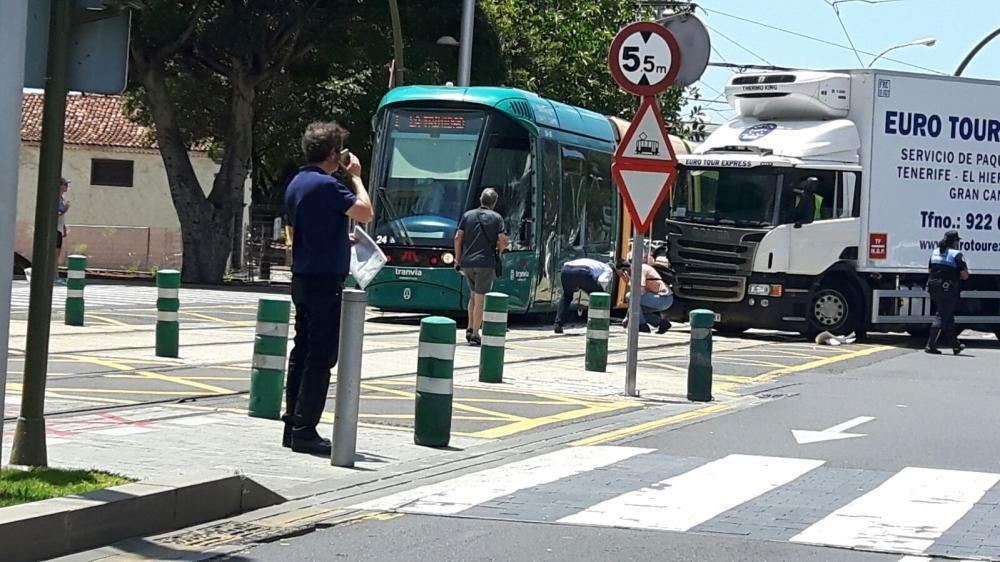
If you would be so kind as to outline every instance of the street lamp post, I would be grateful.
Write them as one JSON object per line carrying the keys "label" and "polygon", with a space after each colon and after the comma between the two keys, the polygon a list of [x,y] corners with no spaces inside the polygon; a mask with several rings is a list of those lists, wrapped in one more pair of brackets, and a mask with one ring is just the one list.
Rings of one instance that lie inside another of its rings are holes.
{"label": "street lamp post", "polygon": [[936,44],[936,37],[928,37],[906,43],[893,46],[886,49],[880,53],[867,65],[870,69],[877,60],[892,50],[913,46],[932,46]]}
{"label": "street lamp post", "polygon": [[475,7],[475,0],[463,0],[463,5],[461,23],[461,37],[459,41],[459,62],[458,85],[462,87],[469,87],[471,78],[471,59],[473,38]]}
{"label": "street lamp post", "polygon": [[1000,35],[1000,27],[992,32],[979,42],[966,56],[961,62],[954,74],[956,76],[961,76],[967,66],[979,51],[988,43],[999,35]]}

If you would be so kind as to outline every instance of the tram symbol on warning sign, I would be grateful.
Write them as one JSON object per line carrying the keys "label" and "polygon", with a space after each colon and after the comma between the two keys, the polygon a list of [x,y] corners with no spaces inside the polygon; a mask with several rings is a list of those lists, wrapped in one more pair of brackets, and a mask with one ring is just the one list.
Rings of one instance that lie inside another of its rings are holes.
{"label": "tram symbol on warning sign", "polygon": [[658,155],[660,143],[658,141],[648,140],[645,132],[639,134],[639,139],[636,141],[635,150],[636,155]]}
{"label": "tram symbol on warning sign", "polygon": [[676,174],[676,159],[666,131],[662,115],[654,97],[646,97],[643,101],[638,113],[621,140],[612,165],[612,173],[621,191],[624,203],[637,229],[641,232],[648,230],[654,214],[666,197]]}

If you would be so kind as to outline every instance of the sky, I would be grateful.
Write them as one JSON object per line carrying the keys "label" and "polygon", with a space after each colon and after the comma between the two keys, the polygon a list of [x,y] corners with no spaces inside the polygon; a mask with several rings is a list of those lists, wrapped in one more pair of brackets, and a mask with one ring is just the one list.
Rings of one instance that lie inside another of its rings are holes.
{"label": "sky", "polygon": [[[843,22],[843,29],[829,0],[694,0],[698,7],[695,13],[708,28],[713,49],[709,61],[815,69],[866,67],[878,53],[890,47],[928,37],[938,39],[934,46],[912,46],[893,50],[878,60],[875,67],[924,73],[935,71],[951,75],[966,55],[981,39],[1000,26],[1000,0],[842,0],[836,4]],[[965,70],[963,76],[1000,80],[1000,37],[997,37],[979,52]],[[724,102],[723,89],[734,71],[709,66],[697,84],[704,99]],[[726,103],[703,103],[707,119],[719,124],[734,115]],[[835,46],[758,25],[763,24],[840,45]],[[857,49],[871,54],[860,53],[861,63],[851,49],[844,27]]]}

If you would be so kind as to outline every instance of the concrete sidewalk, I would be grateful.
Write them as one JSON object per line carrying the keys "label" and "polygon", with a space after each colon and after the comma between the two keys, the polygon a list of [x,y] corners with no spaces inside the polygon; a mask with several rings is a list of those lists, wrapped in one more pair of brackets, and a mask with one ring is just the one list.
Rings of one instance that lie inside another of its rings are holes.
{"label": "concrete sidewalk", "polygon": [[[152,323],[127,324],[109,310],[101,313],[122,325],[99,323],[76,329],[53,322],[47,403],[49,458],[54,466],[95,467],[143,479],[155,476],[179,476],[210,470],[247,474],[276,491],[287,494],[352,471],[331,467],[328,459],[298,455],[280,447],[281,423],[246,416],[247,394],[254,337],[253,306],[238,304],[226,309],[203,309],[182,325],[180,359],[156,358]],[[503,384],[478,383],[479,349],[461,344],[456,348],[455,401],[452,447],[465,450],[550,427],[619,415],[652,404],[676,404],[678,412],[702,406],[686,401],[687,327],[679,325],[665,335],[642,334],[640,339],[639,398],[625,397],[625,330],[612,326],[608,373],[584,371],[585,327],[578,325],[559,336],[542,327],[514,326],[508,335]],[[415,446],[412,441],[412,415],[419,323],[412,317],[395,320],[372,313],[365,327],[363,373],[364,403],[358,441],[358,470],[372,471],[445,454],[449,451]],[[754,384],[776,374],[776,357],[787,357],[786,366],[795,371],[845,351],[811,346],[810,355],[782,348],[781,338],[737,339],[716,337],[715,357],[730,357],[730,366],[716,369],[715,400],[722,403],[736,399]],[[7,459],[20,397],[24,321],[13,321],[11,375],[8,385],[3,459]],[[321,433],[332,436],[333,382]]]}

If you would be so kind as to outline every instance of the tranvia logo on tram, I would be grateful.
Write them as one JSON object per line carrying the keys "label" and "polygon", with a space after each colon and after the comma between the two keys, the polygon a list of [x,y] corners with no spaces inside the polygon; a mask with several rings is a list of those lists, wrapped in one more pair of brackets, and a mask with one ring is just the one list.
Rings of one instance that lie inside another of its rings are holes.
{"label": "tranvia logo on tram", "polygon": [[740,133],[739,140],[746,142],[751,142],[759,139],[770,133],[777,128],[777,124],[773,123],[761,123],[747,128]]}

